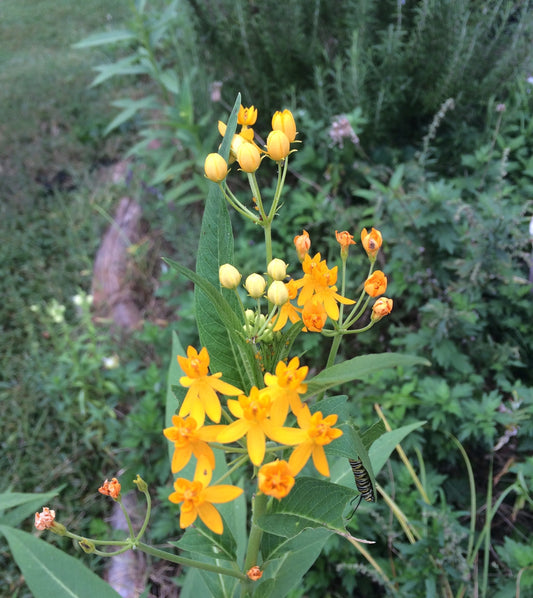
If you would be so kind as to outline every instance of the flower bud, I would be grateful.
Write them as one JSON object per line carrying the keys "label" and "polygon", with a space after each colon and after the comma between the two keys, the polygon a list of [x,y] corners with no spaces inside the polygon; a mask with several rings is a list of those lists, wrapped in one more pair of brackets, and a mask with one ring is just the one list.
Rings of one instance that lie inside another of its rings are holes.
{"label": "flower bud", "polygon": [[256,316],[255,311],[251,309],[247,309],[245,312],[245,321],[249,324],[254,324]]}
{"label": "flower bud", "polygon": [[220,266],[219,271],[219,280],[222,287],[232,290],[237,288],[241,280],[242,276],[238,270],[232,265],[227,263]]}
{"label": "flower bud", "polygon": [[369,258],[371,259],[372,263],[375,261],[376,256],[380,249],[382,244],[382,236],[379,230],[372,228],[369,234],[366,229],[366,228],[361,231],[361,241],[364,248]]}
{"label": "flower bud", "polygon": [[339,232],[335,230],[336,240],[340,244],[341,250],[341,258],[345,261],[347,258],[350,244],[355,244],[355,242],[353,239],[353,235],[352,235],[346,231]]}
{"label": "flower bud", "polygon": [[222,181],[226,178],[228,170],[227,163],[221,155],[217,153],[209,153],[205,160],[204,170],[206,177],[213,182],[218,183]]}
{"label": "flower bud", "polygon": [[84,538],[78,542],[78,544],[83,551],[87,554],[92,554],[95,550],[95,546],[94,542],[86,538]]}
{"label": "flower bud", "polygon": [[138,473],[136,477],[133,481],[139,491],[144,493],[148,491],[148,486],[146,482],[141,478],[139,474]]}
{"label": "flower bud", "polygon": [[289,298],[289,294],[288,290],[286,286],[282,281],[278,280],[274,280],[271,284],[268,290],[267,296],[269,301],[273,304],[277,306],[282,306],[287,302]]}
{"label": "flower bud", "polygon": [[302,263],[310,248],[311,242],[309,236],[306,230],[303,230],[302,234],[294,237],[294,243],[298,256],[298,258]]}
{"label": "flower bud", "polygon": [[252,143],[248,142],[244,142],[239,147],[237,151],[237,160],[242,170],[247,173],[253,173],[258,169],[261,161],[260,153],[256,146]]}
{"label": "flower bud", "polygon": [[266,281],[263,276],[253,273],[247,277],[244,287],[252,298],[259,298],[263,296],[266,286]]}
{"label": "flower bud", "polygon": [[272,120],[272,130],[278,130],[283,131],[289,140],[289,142],[293,142],[295,140],[297,132],[296,131],[296,127],[293,115],[287,108],[282,112],[278,111],[273,115]]}
{"label": "flower bud", "polygon": [[372,308],[372,313],[371,318],[372,322],[378,321],[382,318],[387,315],[392,311],[393,305],[393,300],[385,297],[381,297],[377,299]]}
{"label": "flower bud", "polygon": [[267,151],[270,158],[275,161],[278,162],[286,158],[290,152],[290,143],[286,134],[280,130],[272,130],[267,137]]}
{"label": "flower bud", "polygon": [[367,279],[364,284],[364,289],[367,294],[371,297],[377,297],[382,294],[386,292],[387,284],[387,278],[381,270],[376,270]]}
{"label": "flower bud", "polygon": [[283,281],[286,276],[287,264],[278,258],[273,258],[267,267],[267,271],[269,275],[273,280],[278,281]]}

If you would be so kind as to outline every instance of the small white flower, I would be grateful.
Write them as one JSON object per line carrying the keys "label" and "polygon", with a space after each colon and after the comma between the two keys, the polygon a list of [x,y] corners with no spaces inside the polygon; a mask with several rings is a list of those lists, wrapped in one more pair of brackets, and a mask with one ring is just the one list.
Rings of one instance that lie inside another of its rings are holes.
{"label": "small white flower", "polygon": [[108,357],[104,357],[102,360],[102,363],[105,369],[111,370],[112,369],[117,369],[120,365],[120,360],[118,354],[114,354]]}

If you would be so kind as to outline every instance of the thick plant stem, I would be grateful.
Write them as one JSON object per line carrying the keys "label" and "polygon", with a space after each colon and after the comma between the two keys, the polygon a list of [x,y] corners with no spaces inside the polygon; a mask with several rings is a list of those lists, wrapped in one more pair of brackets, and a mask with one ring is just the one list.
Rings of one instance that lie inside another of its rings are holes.
{"label": "thick plant stem", "polygon": [[244,569],[247,571],[253,566],[257,564],[257,562],[263,531],[257,524],[257,518],[265,513],[268,499],[267,495],[258,492],[253,499],[253,511],[252,524],[249,537]]}

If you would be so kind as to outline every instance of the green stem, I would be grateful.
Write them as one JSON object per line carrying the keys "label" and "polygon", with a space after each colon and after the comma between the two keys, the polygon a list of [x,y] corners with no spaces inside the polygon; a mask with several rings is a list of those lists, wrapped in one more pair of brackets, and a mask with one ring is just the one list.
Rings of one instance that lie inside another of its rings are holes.
{"label": "green stem", "polygon": [[185,566],[189,566],[223,575],[234,577],[242,581],[249,581],[245,574],[235,570],[206,563],[178,556],[172,553],[158,549],[144,543],[139,542],[136,547],[143,552],[164,560]]}
{"label": "green stem", "polygon": [[149,522],[151,514],[151,498],[148,489],[142,492],[145,496],[147,505],[145,518],[142,526],[139,532],[136,537],[136,541],[139,541],[143,536],[145,532]]}
{"label": "green stem", "polygon": [[268,496],[262,493],[255,494],[252,504],[252,522],[245,561],[244,570],[247,571],[253,566],[258,564],[257,563],[263,531],[256,523],[258,518],[266,512]]}
{"label": "green stem", "polygon": [[280,161],[278,164],[278,180],[273,201],[269,212],[267,220],[270,222],[272,222],[276,214],[277,208],[281,195],[285,180],[288,167],[288,155],[283,162],[283,169]]}
{"label": "green stem", "polygon": [[258,186],[256,177],[254,173],[248,173],[248,179],[250,187],[252,194],[255,199],[260,215],[260,219],[258,219],[258,223],[263,226],[264,226],[267,221],[267,217],[264,208],[260,191]]}

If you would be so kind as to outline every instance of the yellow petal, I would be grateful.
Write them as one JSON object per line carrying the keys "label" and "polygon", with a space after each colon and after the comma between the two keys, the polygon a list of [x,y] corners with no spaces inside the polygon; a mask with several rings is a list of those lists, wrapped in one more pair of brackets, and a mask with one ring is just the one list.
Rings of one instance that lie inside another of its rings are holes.
{"label": "yellow petal", "polygon": [[182,507],[180,514],[180,527],[185,528],[192,524],[197,518],[197,513],[196,509],[187,510]]}
{"label": "yellow petal", "polygon": [[313,462],[317,470],[323,475],[329,477],[330,474],[329,470],[329,466],[327,460],[323,447],[319,445],[315,445],[312,452]]}
{"label": "yellow petal", "polygon": [[249,427],[249,423],[244,420],[239,419],[226,427],[217,437],[217,441],[223,443],[228,443],[233,442],[243,437],[248,431]]}
{"label": "yellow petal", "polygon": [[229,502],[235,499],[243,493],[243,489],[232,485],[219,485],[206,488],[204,495],[207,502],[216,503],[224,503]]}
{"label": "yellow petal", "polygon": [[230,399],[227,402],[227,404],[228,408],[234,417],[238,419],[242,418],[244,414],[243,410],[238,400],[234,400]]}
{"label": "yellow petal", "polygon": [[171,465],[171,469],[172,473],[176,473],[180,471],[186,466],[190,459],[192,452],[192,447],[189,445],[180,449],[175,449],[174,452]]}
{"label": "yellow petal", "polygon": [[210,502],[205,502],[200,504],[197,508],[198,514],[205,525],[215,533],[219,534],[223,534],[223,522],[221,517],[218,511]]}
{"label": "yellow petal", "polygon": [[290,457],[289,462],[289,466],[294,475],[300,472],[303,468],[311,455],[311,449],[312,445],[309,443],[304,443],[299,446],[295,448]]}
{"label": "yellow petal", "polygon": [[214,375],[209,377],[209,382],[212,388],[213,388],[222,394],[230,396],[238,396],[244,393],[242,390],[236,387],[217,378]]}
{"label": "yellow petal", "polygon": [[208,460],[209,467],[213,470],[216,464],[215,460],[215,456],[212,450],[207,443],[201,441],[196,443],[192,447],[192,451],[196,458],[199,459],[202,457]]}
{"label": "yellow petal", "polygon": [[263,428],[269,438],[280,444],[292,446],[293,445],[300,444],[308,439],[306,430],[277,426],[264,421]]}
{"label": "yellow petal", "polygon": [[264,433],[260,426],[254,424],[249,430],[247,436],[247,448],[250,459],[254,465],[259,466],[263,461],[265,453],[265,444],[266,442]]}
{"label": "yellow petal", "polygon": [[200,456],[198,459],[195,471],[194,477],[194,481],[202,484],[204,488],[207,488],[210,482],[211,482],[213,470],[210,466],[209,461],[205,456]]}

